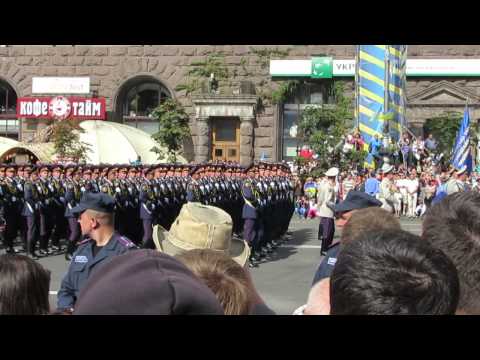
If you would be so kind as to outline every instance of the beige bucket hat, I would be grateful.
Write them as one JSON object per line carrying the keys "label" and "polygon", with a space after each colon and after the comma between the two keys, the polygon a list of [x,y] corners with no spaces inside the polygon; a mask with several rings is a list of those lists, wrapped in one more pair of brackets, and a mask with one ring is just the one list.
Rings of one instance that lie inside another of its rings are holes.
{"label": "beige bucket hat", "polygon": [[242,266],[246,264],[250,255],[250,248],[246,242],[238,239],[232,238],[232,229],[233,223],[230,215],[219,208],[194,202],[191,202],[184,205],[181,210],[179,215],[172,225],[170,231],[157,224],[153,229],[153,240],[157,250],[172,256],[194,249],[210,249],[220,251],[225,253]]}

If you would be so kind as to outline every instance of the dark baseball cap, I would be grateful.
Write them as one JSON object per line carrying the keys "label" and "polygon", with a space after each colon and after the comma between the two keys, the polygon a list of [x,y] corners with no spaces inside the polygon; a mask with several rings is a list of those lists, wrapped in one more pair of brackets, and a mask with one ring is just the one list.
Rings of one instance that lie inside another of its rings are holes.
{"label": "dark baseball cap", "polygon": [[191,271],[175,258],[154,250],[133,250],[125,254],[115,257],[110,261],[102,266],[100,270],[93,273],[79,294],[75,309],[74,315],[198,315],[224,315],[223,309],[212,291],[197,278]]}
{"label": "dark baseball cap", "polygon": [[80,213],[86,210],[93,210],[105,213],[114,213],[115,200],[110,195],[103,193],[97,193],[85,192],[81,199],[80,203],[70,211],[73,213]]}
{"label": "dark baseball cap", "polygon": [[371,196],[364,192],[359,191],[355,191],[351,190],[353,191],[349,191],[345,200],[339,203],[334,206],[334,211],[337,213],[347,212],[349,211],[371,207],[378,207],[382,206],[382,203],[374,197]]}

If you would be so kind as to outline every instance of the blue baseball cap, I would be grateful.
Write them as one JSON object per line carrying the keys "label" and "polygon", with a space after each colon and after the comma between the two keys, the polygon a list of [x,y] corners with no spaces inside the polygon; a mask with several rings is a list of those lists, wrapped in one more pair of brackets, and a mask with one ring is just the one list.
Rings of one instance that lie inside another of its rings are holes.
{"label": "blue baseball cap", "polygon": [[339,203],[334,206],[334,211],[337,213],[341,213],[350,211],[360,209],[371,207],[378,207],[382,206],[382,202],[381,202],[374,197],[360,191],[355,191],[351,190],[353,191],[349,191],[345,200]]}
{"label": "blue baseball cap", "polygon": [[105,213],[114,213],[115,201],[110,195],[103,193],[96,193],[86,192],[81,199],[80,203],[70,211],[75,214],[81,213],[86,210],[93,210]]}

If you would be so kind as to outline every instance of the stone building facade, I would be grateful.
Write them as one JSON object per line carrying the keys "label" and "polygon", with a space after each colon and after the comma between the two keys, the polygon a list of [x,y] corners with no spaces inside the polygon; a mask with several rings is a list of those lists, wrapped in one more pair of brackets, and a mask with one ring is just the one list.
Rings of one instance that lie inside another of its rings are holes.
{"label": "stone building facade", "polygon": [[[273,104],[268,101],[260,102],[262,88],[277,89],[282,79],[270,76],[269,66],[259,54],[269,49],[285,51],[283,59],[300,60],[318,56],[328,56],[337,59],[353,59],[355,55],[355,45],[264,45],[218,45],[192,46],[108,45],[42,46],[0,46],[0,105],[7,89],[10,93],[10,103],[0,109],[0,136],[4,136],[2,125],[7,129],[10,120],[14,120],[12,99],[32,96],[32,77],[90,77],[90,95],[106,98],[107,121],[126,122],[152,132],[155,127],[146,116],[140,116],[131,111],[131,105],[140,101],[136,96],[143,91],[154,91],[154,98],[158,100],[164,96],[178,99],[186,108],[190,116],[191,139],[184,146],[184,156],[191,161],[204,161],[214,158],[239,159],[244,165],[262,157],[271,160],[281,160],[292,156],[293,143],[287,146],[289,111],[294,111],[284,104]],[[480,119],[480,76],[457,76],[408,78],[407,93],[408,102],[407,117],[410,129],[421,135],[423,125],[427,119],[440,115],[444,111],[462,111],[468,98],[473,121]],[[188,73],[196,62],[205,61],[210,54],[222,52],[225,65],[231,75],[229,79],[220,81],[218,93],[213,94],[202,92],[186,95],[185,90],[178,91],[176,87],[189,81]],[[408,50],[409,59],[480,59],[480,45],[411,45]],[[27,140],[36,132],[47,126],[49,122],[16,119],[18,126],[18,137],[23,141]],[[345,82],[347,94],[353,95],[354,90],[354,77],[345,77],[339,80]],[[332,79],[309,80],[314,87],[331,83]],[[311,90],[311,98],[318,95],[317,90]],[[328,96],[319,92],[325,98],[321,102],[328,103]],[[299,109],[310,101],[297,104]],[[11,131],[5,129],[5,135],[12,136]]]}

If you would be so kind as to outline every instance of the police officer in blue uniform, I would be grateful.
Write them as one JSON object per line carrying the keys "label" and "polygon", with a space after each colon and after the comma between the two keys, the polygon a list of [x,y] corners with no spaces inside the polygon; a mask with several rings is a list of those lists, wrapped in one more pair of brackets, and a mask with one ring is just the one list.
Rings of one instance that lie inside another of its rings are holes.
{"label": "police officer in blue uniform", "polygon": [[[334,210],[337,216],[340,214],[347,214],[353,211],[370,207],[379,207],[383,205],[380,201],[364,192],[356,191],[350,191],[344,201],[338,203],[334,206]],[[316,284],[319,281],[325,278],[330,277],[332,273],[337,260],[338,255],[341,249],[341,243],[337,242],[328,249],[324,258],[320,264],[315,274],[312,284],[312,286]]]}
{"label": "police officer in blue uniform", "polygon": [[81,227],[82,235],[86,236],[86,239],[80,243],[78,249],[74,254],[67,273],[63,279],[58,294],[58,300],[57,307],[59,312],[73,312],[76,300],[81,290],[88,278],[104,264],[110,260],[115,256],[136,248],[135,244],[130,240],[116,232],[114,226],[114,214],[115,200],[107,194],[103,193],[96,193],[86,192],[78,206],[71,210],[73,214],[79,214],[79,222]]}

